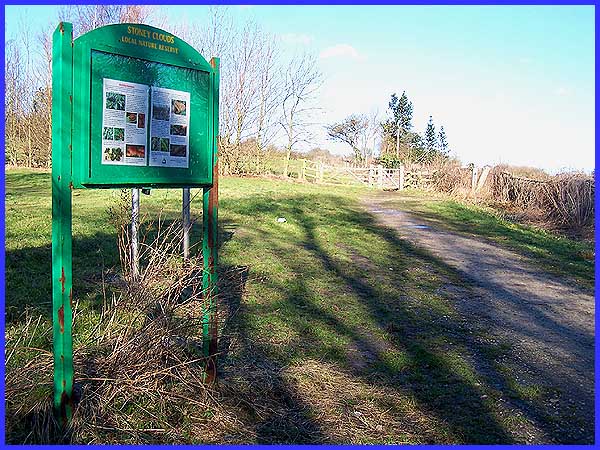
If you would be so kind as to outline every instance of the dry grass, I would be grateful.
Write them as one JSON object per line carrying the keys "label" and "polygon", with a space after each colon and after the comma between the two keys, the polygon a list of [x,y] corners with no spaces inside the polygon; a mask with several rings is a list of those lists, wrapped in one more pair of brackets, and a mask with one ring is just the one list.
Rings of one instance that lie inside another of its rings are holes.
{"label": "dry grass", "polygon": [[433,188],[436,191],[441,192],[460,197],[465,197],[471,192],[471,185],[472,171],[468,168],[462,168],[456,161],[450,161],[438,163],[437,167],[434,167]]}
{"label": "dry grass", "polygon": [[493,176],[492,194],[494,200],[515,206],[522,211],[525,216],[545,220],[550,225],[562,229],[578,230],[592,225],[594,216],[594,191],[595,187],[593,178],[585,175],[576,173],[559,175],[546,180],[542,180],[518,177],[506,172],[495,170]]}
{"label": "dry grass", "polygon": [[594,216],[595,201],[594,197],[595,185],[593,178],[582,174],[565,174],[557,176],[545,185],[545,209],[550,220],[562,227],[578,229],[593,224]]}
{"label": "dry grass", "polygon": [[306,402],[314,406],[312,414],[320,425],[322,434],[327,437],[327,442],[341,442],[353,444],[372,442],[392,444],[403,444],[419,442],[439,442],[449,425],[438,419],[433,411],[426,411],[409,392],[402,393],[397,390],[383,386],[377,386],[343,372],[334,365],[319,361],[309,360],[292,366],[286,369],[284,376]]}
{"label": "dry grass", "polygon": [[97,312],[82,312],[74,305],[74,344],[75,395],[80,398],[69,431],[59,432],[52,416],[52,354],[33,342],[49,342],[52,334],[51,322],[39,320],[35,321],[26,312],[21,328],[6,337],[6,386],[7,434],[20,443],[93,443],[188,442],[193,439],[193,427],[211,419],[202,415],[216,403],[211,388],[203,383],[204,360],[201,343],[203,302],[201,258],[192,258],[184,264],[181,257],[181,223],[157,221],[156,237],[140,245],[141,270],[138,279],[132,278],[127,228],[128,206],[123,200],[110,211],[119,229],[119,242],[123,274],[111,281],[102,279],[104,301]]}

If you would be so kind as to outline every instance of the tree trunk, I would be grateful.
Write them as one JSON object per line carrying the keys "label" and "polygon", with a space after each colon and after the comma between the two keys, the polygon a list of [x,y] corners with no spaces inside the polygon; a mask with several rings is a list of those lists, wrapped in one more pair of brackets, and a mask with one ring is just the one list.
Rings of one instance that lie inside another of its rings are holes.
{"label": "tree trunk", "polygon": [[287,178],[288,176],[289,163],[291,154],[291,146],[288,146],[287,148],[286,155],[286,159],[285,159],[283,175]]}
{"label": "tree trunk", "polygon": [[33,160],[31,141],[31,125],[32,124],[28,123],[28,167],[31,168],[32,168],[32,158]]}

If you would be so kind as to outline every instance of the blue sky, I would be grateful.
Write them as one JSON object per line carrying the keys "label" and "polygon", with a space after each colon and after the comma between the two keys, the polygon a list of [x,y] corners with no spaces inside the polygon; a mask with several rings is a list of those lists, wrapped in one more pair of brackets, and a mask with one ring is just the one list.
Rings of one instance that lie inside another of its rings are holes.
{"label": "blue sky", "polygon": [[[591,170],[594,166],[594,105],[595,93],[594,70],[594,6],[254,6],[231,8],[238,18],[253,17],[266,30],[279,36],[284,50],[291,52],[305,47],[319,56],[319,65],[325,79],[318,101],[323,110],[320,120],[330,123],[353,113],[367,113],[377,110],[384,117],[391,92],[406,91],[414,106],[414,130],[423,131],[430,114],[436,125],[444,125],[453,153],[465,163],[507,163],[541,167],[553,172],[564,168]],[[29,10],[7,7],[7,36],[15,31],[9,19],[26,13],[33,28],[39,24],[46,24],[55,17],[56,7],[33,7]],[[206,20],[206,7],[185,6],[160,7],[174,22],[185,16],[189,22]],[[342,144],[331,144],[322,131],[317,134],[317,144],[341,152],[347,150]]]}

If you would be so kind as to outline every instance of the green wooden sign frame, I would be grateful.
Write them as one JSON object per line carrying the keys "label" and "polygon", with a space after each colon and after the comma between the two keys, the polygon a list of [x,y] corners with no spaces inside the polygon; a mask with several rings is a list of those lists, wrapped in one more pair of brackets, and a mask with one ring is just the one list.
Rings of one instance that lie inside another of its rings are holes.
{"label": "green wooden sign frame", "polygon": [[[213,57],[209,63],[187,43],[164,30],[140,24],[121,24],[105,26],[89,32],[73,40],[72,23],[61,22],[53,34],[52,125],[52,281],[53,303],[54,405],[63,426],[72,418],[74,404],[73,392],[74,374],[73,370],[72,311],[73,294],[72,277],[72,190],[81,188],[176,187],[203,187],[203,288],[206,306],[203,315],[203,351],[207,359],[205,379],[212,382],[216,377],[217,323],[216,318],[217,281],[218,173],[217,143],[219,100],[219,59]],[[144,160],[137,165],[120,165],[103,162],[103,127],[104,101],[103,82],[106,78],[148,86],[148,109],[137,113],[138,120],[145,113],[147,119],[138,121],[139,135],[146,133]],[[150,164],[150,128],[152,95],[161,89],[185,91],[189,97],[189,105],[184,105],[187,123],[187,160],[184,166],[157,167]]]}

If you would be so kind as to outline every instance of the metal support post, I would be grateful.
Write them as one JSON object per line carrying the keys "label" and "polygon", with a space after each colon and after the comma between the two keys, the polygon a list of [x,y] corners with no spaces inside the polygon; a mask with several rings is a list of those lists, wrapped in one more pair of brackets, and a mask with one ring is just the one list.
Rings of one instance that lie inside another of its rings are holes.
{"label": "metal support post", "polygon": [[182,193],[182,213],[183,235],[183,256],[185,261],[189,260],[190,231],[191,230],[190,217],[190,188],[183,188]]}
{"label": "metal support post", "polygon": [[137,280],[139,276],[139,244],[138,240],[139,230],[139,219],[140,197],[140,188],[132,188],[132,202],[131,225],[131,263],[132,279]]}

